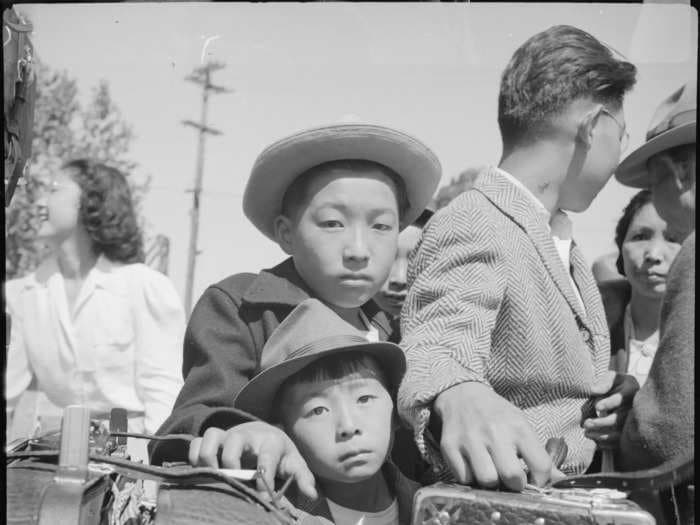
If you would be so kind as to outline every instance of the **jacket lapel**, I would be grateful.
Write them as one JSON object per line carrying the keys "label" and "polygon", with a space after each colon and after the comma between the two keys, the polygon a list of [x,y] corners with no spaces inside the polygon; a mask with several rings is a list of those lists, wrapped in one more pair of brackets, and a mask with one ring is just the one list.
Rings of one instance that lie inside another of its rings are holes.
{"label": "jacket lapel", "polygon": [[559,290],[565,298],[570,307],[582,324],[585,323],[586,316],[577,299],[551,236],[547,216],[536,209],[529,196],[496,172],[493,168],[487,168],[477,180],[475,188],[483,194],[506,215],[519,225],[528,235],[537,251],[544,266]]}
{"label": "jacket lapel", "polygon": [[598,334],[604,334],[609,332],[608,328],[602,298],[597,285],[580,249],[574,241],[571,248],[571,257],[572,275],[581,295],[583,301],[587,309],[586,316],[581,318],[591,324],[592,332]]}

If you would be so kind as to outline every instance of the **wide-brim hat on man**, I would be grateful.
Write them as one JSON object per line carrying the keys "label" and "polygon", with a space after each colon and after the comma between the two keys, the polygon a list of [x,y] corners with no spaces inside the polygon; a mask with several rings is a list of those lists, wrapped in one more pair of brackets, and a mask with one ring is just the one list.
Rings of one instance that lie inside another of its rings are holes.
{"label": "wide-brim hat on man", "polygon": [[615,173],[618,181],[625,185],[640,188],[648,188],[651,184],[651,178],[647,168],[647,162],[652,156],[674,147],[687,144],[696,143],[697,91],[696,81],[691,81],[680,88],[663,101],[655,113],[646,136],[646,142],[627,156],[618,167]]}
{"label": "wide-brim hat on man", "polygon": [[388,167],[403,179],[408,199],[408,208],[401,218],[400,225],[401,230],[419,217],[429,202],[441,179],[441,166],[435,153],[419,140],[403,132],[377,125],[357,123],[343,123],[304,130],[282,139],[265,148],[256,160],[244,192],[243,201],[243,212],[262,233],[274,240],[274,219],[281,214],[283,197],[291,184],[298,176],[313,167],[327,162],[341,160],[370,160]]}
{"label": "wide-brim hat on man", "polygon": [[390,384],[390,391],[395,394],[406,368],[404,353],[398,345],[387,342],[370,342],[365,333],[357,329],[342,319],[333,311],[317,299],[307,299],[299,304],[282,322],[273,332],[263,348],[261,359],[261,372],[243,387],[234,400],[235,407],[246,411],[264,420],[270,420],[273,404],[278,390],[286,380],[320,358],[348,351],[361,351],[366,352],[376,359]]}

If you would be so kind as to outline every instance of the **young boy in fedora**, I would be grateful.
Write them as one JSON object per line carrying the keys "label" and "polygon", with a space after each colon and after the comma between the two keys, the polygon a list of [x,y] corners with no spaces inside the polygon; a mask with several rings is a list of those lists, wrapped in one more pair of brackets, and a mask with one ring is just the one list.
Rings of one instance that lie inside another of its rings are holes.
{"label": "young boy in fedora", "polygon": [[440,180],[440,165],[434,153],[417,139],[391,128],[362,124],[341,124],[307,130],[282,139],[267,147],[257,158],[243,196],[243,212],[262,233],[279,244],[290,257],[277,266],[254,274],[236,274],[208,288],[195,306],[185,334],[183,368],[185,381],[172,414],[158,433],[187,433],[204,437],[191,443],[189,449],[175,442],[152,443],[152,461],[188,459],[194,464],[215,465],[237,466],[243,446],[253,449],[271,477],[279,468],[303,471],[296,479],[313,495],[314,490],[304,484],[311,476],[288,438],[268,425],[258,422],[245,423],[231,433],[231,428],[250,419],[230,405],[235,395],[260,369],[261,348],[281,321],[303,300],[312,297],[320,299],[346,321],[376,339],[385,340],[391,335],[388,319],[371,299],[386,279],[394,259],[399,231],[414,221],[424,210]]}
{"label": "young boy in fedora", "polygon": [[281,322],[263,348],[260,373],[244,386],[234,400],[234,406],[282,428],[290,436],[316,478],[320,497],[313,502],[292,490],[288,498],[302,512],[300,523],[306,515],[324,518],[337,525],[410,524],[412,499],[419,485],[406,479],[388,459],[397,420],[393,401],[405,368],[405,358],[399,346],[388,342],[369,342],[365,331],[356,329],[317,299],[307,299],[301,303]]}
{"label": "young boy in fedora", "polygon": [[407,357],[407,372],[397,397],[401,417],[413,424],[419,447],[438,473],[464,483],[491,487],[501,484],[520,491],[528,481],[541,485],[558,475],[544,445],[549,438],[563,437],[569,450],[561,469],[569,474],[585,471],[594,455],[595,443],[584,436],[581,417],[593,394],[606,392],[613,384],[608,368],[610,349],[604,310],[591,271],[571,237],[571,224],[562,210],[583,212],[613,174],[626,136],[622,99],[635,83],[635,66],[614,56],[610,49],[589,34],[572,26],[555,26],[531,37],[517,49],[501,76],[498,115],[504,150],[498,167],[488,167],[479,174],[474,186],[437,212],[423,231],[422,239],[409,268],[409,291],[402,314],[402,345]]}

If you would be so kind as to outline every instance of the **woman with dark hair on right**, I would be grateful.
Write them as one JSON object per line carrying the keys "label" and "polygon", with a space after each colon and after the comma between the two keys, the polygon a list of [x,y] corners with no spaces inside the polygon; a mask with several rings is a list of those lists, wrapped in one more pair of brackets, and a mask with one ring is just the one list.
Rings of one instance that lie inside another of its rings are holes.
{"label": "woman with dark hair on right", "polygon": [[601,283],[600,287],[610,328],[612,357],[611,368],[620,373],[633,375],[641,386],[645,382],[659,341],[659,320],[662,301],[666,288],[666,279],[670,266],[680,249],[680,243],[668,229],[666,223],[659,215],[654,207],[650,190],[642,190],[635,195],[626,207],[616,227],[615,240],[619,253],[616,263],[617,272],[626,277],[626,282],[610,281]]}
{"label": "woman with dark hair on right", "polygon": [[[90,407],[92,419],[107,419],[111,408],[119,407],[127,409],[129,431],[154,433],[169,414],[182,384],[181,366],[185,315],[177,293],[168,278],[144,264],[143,242],[126,177],[116,169],[85,158],[66,163],[51,179],[46,197],[40,203],[41,224],[36,239],[49,247],[50,253],[33,273],[6,283],[7,307],[13,321],[7,363],[5,392],[8,416],[25,416],[17,405],[20,397],[32,384],[49,399],[50,419],[55,419],[55,411],[76,403]],[[144,441],[129,440],[131,457],[147,460]],[[42,421],[42,432],[54,428]]]}

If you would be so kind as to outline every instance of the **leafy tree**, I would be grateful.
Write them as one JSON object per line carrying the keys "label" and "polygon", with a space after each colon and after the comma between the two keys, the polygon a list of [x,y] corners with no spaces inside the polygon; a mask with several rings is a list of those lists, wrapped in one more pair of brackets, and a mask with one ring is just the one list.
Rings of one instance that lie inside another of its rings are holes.
{"label": "leafy tree", "polygon": [[63,163],[72,158],[87,156],[104,161],[122,170],[129,178],[138,208],[150,183],[150,177],[141,177],[138,181],[132,174],[136,172],[137,165],[129,157],[129,150],[133,137],[132,129],[123,119],[110,94],[107,82],[101,81],[93,91],[90,101],[84,109],[80,106],[76,81],[67,72],[54,70],[39,61],[35,61],[37,89],[31,163],[15,192],[10,207],[6,209],[6,279],[19,277],[34,270],[43,256],[44,248],[34,241],[39,225],[36,203],[51,175],[57,171]]}

